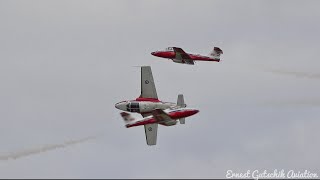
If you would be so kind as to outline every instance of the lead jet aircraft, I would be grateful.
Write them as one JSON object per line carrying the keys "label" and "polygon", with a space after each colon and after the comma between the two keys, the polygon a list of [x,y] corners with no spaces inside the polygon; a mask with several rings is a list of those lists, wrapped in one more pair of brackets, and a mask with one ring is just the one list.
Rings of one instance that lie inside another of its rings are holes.
{"label": "lead jet aircraft", "polygon": [[[141,93],[139,97],[134,100],[128,100],[119,102],[115,104],[116,108],[125,112],[120,113],[126,123],[127,128],[135,126],[144,125],[146,139],[147,145],[156,145],[158,124],[169,126],[176,125],[178,119],[180,122],[180,124],[185,124],[185,117],[190,116],[199,112],[198,110],[194,109],[186,108],[186,104],[184,102],[184,98],[182,94],[179,93],[177,103],[165,102],[160,101],[158,98],[154,81],[152,73],[150,66],[141,66]],[[128,112],[137,113],[141,114],[144,118],[140,120],[135,120]]]}
{"label": "lead jet aircraft", "polygon": [[223,52],[220,48],[216,47],[210,52],[209,56],[204,56],[197,54],[186,53],[182,48],[176,47],[169,47],[165,49],[167,50],[161,51],[156,51],[151,53],[152,55],[163,58],[170,59],[174,62],[176,63],[180,63],[185,64],[194,65],[194,61],[211,61],[220,62],[220,55],[224,53]]}

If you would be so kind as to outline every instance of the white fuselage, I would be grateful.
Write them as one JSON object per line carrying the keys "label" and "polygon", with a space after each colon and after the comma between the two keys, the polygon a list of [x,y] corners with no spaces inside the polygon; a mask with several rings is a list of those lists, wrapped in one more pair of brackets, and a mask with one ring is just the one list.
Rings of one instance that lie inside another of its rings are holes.
{"label": "white fuselage", "polygon": [[140,101],[132,100],[130,101],[123,101],[116,104],[115,106],[117,109],[129,112],[143,113],[147,113],[152,111],[156,109],[162,109],[162,110],[170,108],[177,106],[175,103],[167,102],[160,102],[162,101],[157,102],[145,101]]}

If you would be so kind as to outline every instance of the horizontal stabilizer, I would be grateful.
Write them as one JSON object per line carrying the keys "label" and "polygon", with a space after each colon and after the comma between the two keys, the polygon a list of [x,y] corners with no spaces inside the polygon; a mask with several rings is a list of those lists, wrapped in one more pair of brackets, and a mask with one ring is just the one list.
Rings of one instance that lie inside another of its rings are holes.
{"label": "horizontal stabilizer", "polygon": [[120,114],[122,117],[125,123],[127,124],[135,120],[135,118],[131,116],[132,115],[126,112],[121,112]]}

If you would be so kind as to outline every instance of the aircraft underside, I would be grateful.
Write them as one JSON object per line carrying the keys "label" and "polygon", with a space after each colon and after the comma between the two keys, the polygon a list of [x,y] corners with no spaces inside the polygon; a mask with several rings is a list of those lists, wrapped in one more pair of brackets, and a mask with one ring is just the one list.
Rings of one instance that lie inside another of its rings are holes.
{"label": "aircraft underside", "polygon": [[183,60],[179,59],[171,59],[172,61],[176,63],[180,63],[184,64],[185,62]]}
{"label": "aircraft underside", "polygon": [[[181,124],[185,124],[185,118],[195,114],[199,112],[198,110],[194,109],[187,108],[182,94],[178,95],[177,103],[165,102],[160,101],[158,98],[150,66],[141,66],[141,93],[139,97],[134,100],[121,101],[115,104],[115,107],[120,110],[125,111],[120,113],[125,123],[127,128],[138,126],[144,126],[145,134],[147,145],[156,145],[157,141],[157,136],[158,124],[165,126],[171,126],[176,125],[179,120]],[[130,115],[132,114],[126,112],[139,113],[144,117],[141,119],[136,119]],[[186,63],[185,59],[171,59],[178,63]]]}

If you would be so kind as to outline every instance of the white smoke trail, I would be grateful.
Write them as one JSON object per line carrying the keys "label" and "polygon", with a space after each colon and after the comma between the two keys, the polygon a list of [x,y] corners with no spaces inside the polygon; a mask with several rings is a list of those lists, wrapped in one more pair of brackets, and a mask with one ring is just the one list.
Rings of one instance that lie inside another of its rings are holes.
{"label": "white smoke trail", "polygon": [[81,138],[83,139],[73,140],[67,141],[61,144],[59,144],[45,145],[45,146],[33,149],[10,153],[6,155],[0,155],[0,161],[2,161],[6,160],[22,158],[23,157],[41,153],[48,151],[53,150],[60,148],[66,148],[66,147],[81,143],[83,143],[87,141],[92,140],[97,138],[97,136],[88,136],[90,137]]}
{"label": "white smoke trail", "polygon": [[261,103],[262,105],[279,106],[307,106],[316,107],[320,107],[320,100],[318,99],[311,100],[307,99],[305,100],[293,100],[281,101],[277,101]]}
{"label": "white smoke trail", "polygon": [[265,69],[265,71],[281,74],[290,75],[292,75],[296,77],[305,78],[320,79],[320,74],[317,74],[305,72],[289,71],[282,70],[270,69]]}

